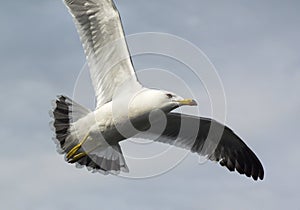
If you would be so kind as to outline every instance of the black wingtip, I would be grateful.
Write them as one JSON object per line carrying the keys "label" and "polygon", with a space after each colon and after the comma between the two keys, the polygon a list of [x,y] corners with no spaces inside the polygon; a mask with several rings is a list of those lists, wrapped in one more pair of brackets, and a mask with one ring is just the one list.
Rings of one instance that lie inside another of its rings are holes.
{"label": "black wingtip", "polygon": [[264,178],[264,170],[262,165],[256,156],[244,157],[246,156],[235,156],[235,158],[231,158],[227,157],[220,160],[219,163],[221,166],[226,167],[229,171],[234,172],[238,172],[239,174],[244,175],[256,181],[265,179]]}
{"label": "black wingtip", "polygon": [[236,147],[237,150],[233,150],[229,147],[223,148],[223,150],[217,149],[217,153],[220,153],[221,150],[223,158],[217,160],[221,166],[222,166],[226,167],[229,171],[234,172],[232,171],[237,171],[239,174],[244,175],[256,181],[265,179],[264,178],[264,169],[260,161],[251,149],[247,146],[241,141],[239,142],[243,144],[241,144],[238,150]]}

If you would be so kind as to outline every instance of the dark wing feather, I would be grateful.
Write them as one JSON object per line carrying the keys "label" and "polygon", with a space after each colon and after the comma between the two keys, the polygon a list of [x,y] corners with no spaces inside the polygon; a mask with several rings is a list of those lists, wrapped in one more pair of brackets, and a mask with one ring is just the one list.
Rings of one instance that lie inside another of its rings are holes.
{"label": "dark wing feather", "polygon": [[169,113],[167,116],[167,124],[162,134],[156,133],[155,130],[150,130],[151,134],[147,138],[153,134],[160,136],[155,141],[166,143],[190,150],[203,156],[207,156],[210,160],[219,162],[222,166],[226,166],[231,171],[235,170],[241,174],[245,174],[246,176],[251,177],[255,180],[264,178],[264,170],[262,165],[258,158],[246,144],[229,128],[211,119],[175,113]]}

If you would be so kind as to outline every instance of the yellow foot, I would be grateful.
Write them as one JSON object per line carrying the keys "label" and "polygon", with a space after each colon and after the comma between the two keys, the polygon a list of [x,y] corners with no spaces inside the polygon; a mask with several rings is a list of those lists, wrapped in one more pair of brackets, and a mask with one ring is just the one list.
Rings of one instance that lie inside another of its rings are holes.
{"label": "yellow foot", "polygon": [[83,152],[82,153],[78,153],[80,154],[75,155],[70,159],[67,161],[70,163],[75,163],[76,162],[87,155],[87,153]]}
{"label": "yellow foot", "polygon": [[[81,142],[75,146],[68,152],[66,156],[67,160],[75,158],[77,155],[75,155],[76,153],[86,141],[88,139],[89,133],[90,132],[88,132]],[[80,154],[82,154],[81,152]]]}
{"label": "yellow foot", "polygon": [[74,155],[69,158],[68,157],[68,162],[70,163],[74,163],[78,161],[82,158],[88,155],[95,150],[100,146],[100,144],[94,147],[94,148],[87,152],[82,152],[78,154]]}

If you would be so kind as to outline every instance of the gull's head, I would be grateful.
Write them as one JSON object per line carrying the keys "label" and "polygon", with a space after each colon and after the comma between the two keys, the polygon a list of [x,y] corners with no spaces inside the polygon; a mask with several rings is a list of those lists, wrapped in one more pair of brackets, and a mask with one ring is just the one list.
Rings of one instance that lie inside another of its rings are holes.
{"label": "gull's head", "polygon": [[181,106],[187,105],[188,106],[196,106],[197,104],[195,100],[191,99],[184,99],[184,98],[173,93],[168,91],[151,89],[143,89],[143,90],[137,93],[133,98],[130,103],[129,107],[131,110],[135,110],[140,113],[147,113],[157,109],[159,109],[167,113]]}

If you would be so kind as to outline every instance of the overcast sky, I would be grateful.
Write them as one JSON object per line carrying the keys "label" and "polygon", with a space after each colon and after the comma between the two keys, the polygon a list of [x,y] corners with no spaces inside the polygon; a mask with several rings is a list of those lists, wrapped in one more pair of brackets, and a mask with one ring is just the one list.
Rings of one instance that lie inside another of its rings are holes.
{"label": "overcast sky", "polygon": [[[49,127],[48,111],[51,107],[51,101],[58,94],[72,95],[77,76],[85,60],[81,45],[70,15],[61,0],[47,0],[7,1],[1,0],[0,15],[0,54],[1,74],[0,80],[1,106],[0,137],[1,141],[0,158],[1,169],[0,190],[0,209],[61,210],[68,208],[76,209],[180,209],[217,209],[228,210],[237,209],[250,210],[299,209],[300,185],[299,153],[300,83],[300,2],[295,0],[250,1],[220,0],[201,1],[197,0],[151,0],[117,0],[116,3],[121,15],[126,34],[145,32],[163,32],[173,34],[192,42],[205,53],[216,67],[224,85],[227,102],[227,124],[237,132],[261,159],[266,172],[264,181],[255,182],[250,179],[228,171],[216,164],[210,162],[199,166],[197,156],[191,154],[179,165],[167,173],[151,179],[135,180],[89,173],[86,169],[78,169],[64,162],[63,157],[57,154],[51,138],[53,134]],[[206,115],[206,105],[202,105]],[[134,62],[139,65],[138,58]]]}

